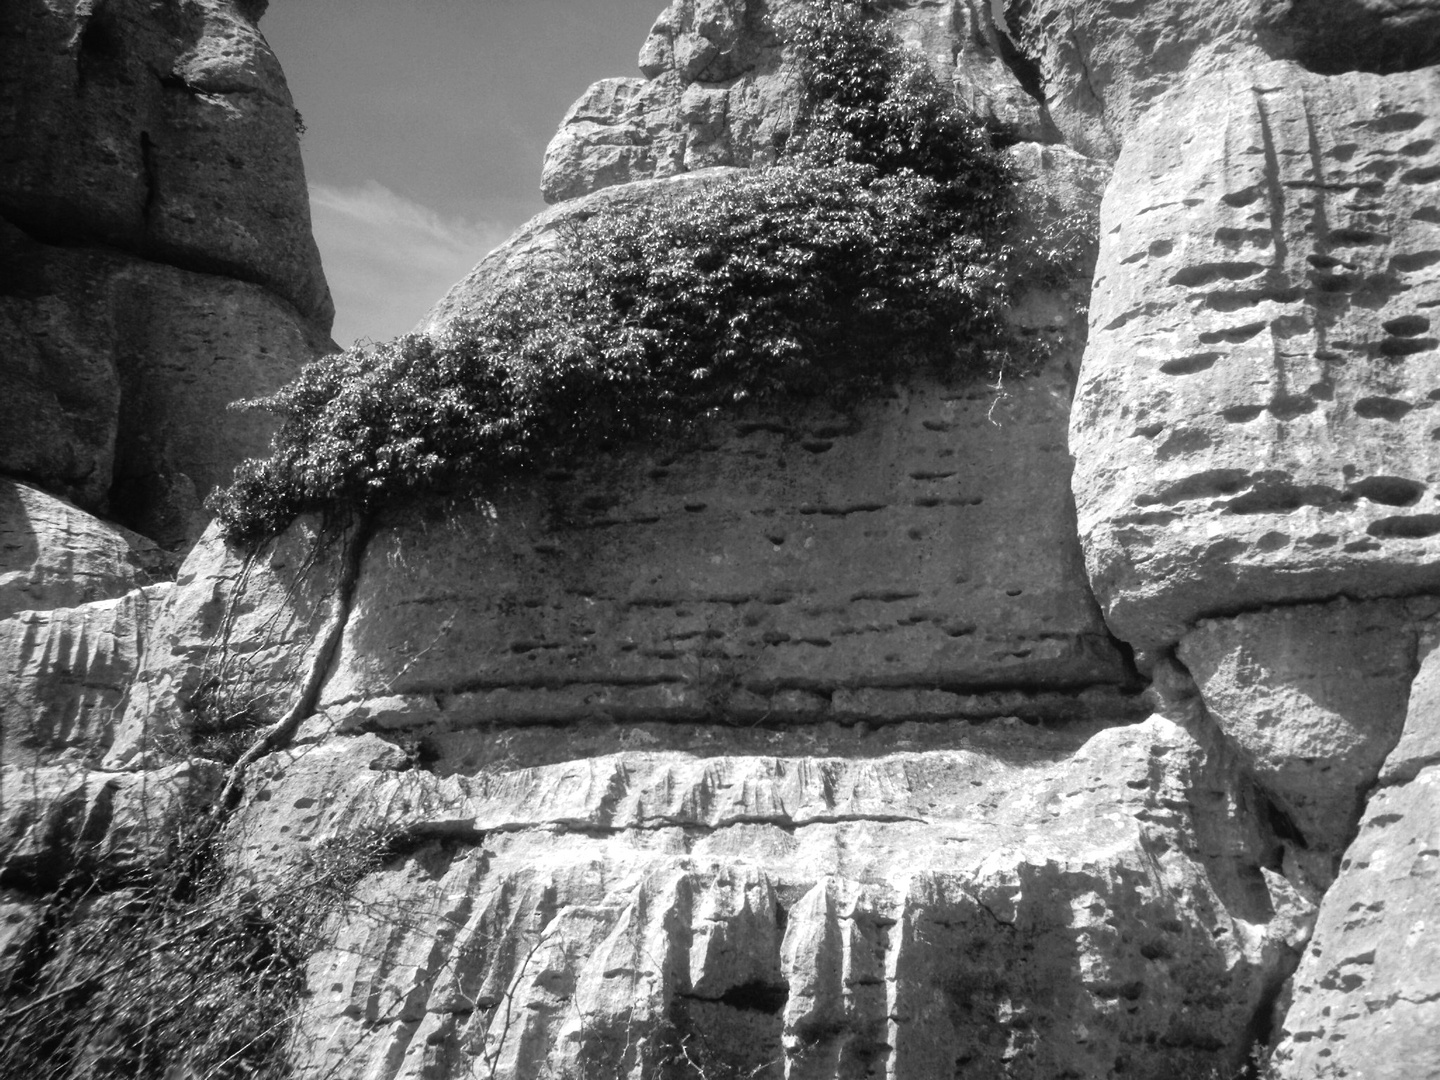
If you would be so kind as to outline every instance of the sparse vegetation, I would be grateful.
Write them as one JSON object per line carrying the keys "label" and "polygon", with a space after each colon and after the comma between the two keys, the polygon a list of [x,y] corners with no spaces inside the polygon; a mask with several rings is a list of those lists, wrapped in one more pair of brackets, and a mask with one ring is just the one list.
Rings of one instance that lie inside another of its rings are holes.
{"label": "sparse vegetation", "polygon": [[981,375],[996,364],[1005,338],[1002,319],[1014,273],[1004,240],[1014,211],[1013,178],[984,133],[928,68],[889,33],[871,4],[847,0],[813,0],[778,27],[799,63],[805,93],[800,119],[777,165],[717,183],[687,187],[628,211],[604,209],[569,229],[564,265],[539,270],[499,290],[476,317],[458,322],[436,337],[410,336],[325,357],[280,392],[256,402],[283,420],[269,458],[247,462],[210,504],[232,541],[252,543],[277,532],[300,512],[366,512],[413,492],[493,482],[637,439],[667,436],[728,405],[820,396],[845,402],[927,364]]}
{"label": "sparse vegetation", "polygon": [[305,987],[305,967],[326,918],[346,902],[355,883],[375,866],[386,848],[381,839],[366,838],[315,847],[309,864],[283,881],[250,890],[238,889],[219,860],[220,818],[197,807],[177,820],[155,823],[147,864],[120,879],[98,867],[79,866],[46,898],[43,927],[0,988],[0,1075],[38,1080],[160,1080],[178,1075],[214,1080],[288,1076],[285,1045]]}

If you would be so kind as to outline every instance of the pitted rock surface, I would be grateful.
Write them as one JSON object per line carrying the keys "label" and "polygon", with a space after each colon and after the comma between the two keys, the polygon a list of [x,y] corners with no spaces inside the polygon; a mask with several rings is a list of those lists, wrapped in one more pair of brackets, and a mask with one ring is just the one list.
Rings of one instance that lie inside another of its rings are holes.
{"label": "pitted rock surface", "polygon": [[334,310],[310,229],[308,198],[296,131],[297,115],[278,62],[249,14],[258,6],[226,0],[204,0],[158,7],[140,0],[58,5],[38,0],[17,0],[0,13],[0,215],[40,239],[105,244],[154,261],[260,284],[292,304],[322,334],[329,332]]}
{"label": "pitted rock surface", "polygon": [[1114,161],[1133,134],[1145,142],[1153,137],[1136,128],[1150,108],[1173,92],[1192,94],[1185,84],[1202,77],[1241,70],[1267,60],[1291,60],[1316,74],[1333,75],[1356,71],[1390,74],[1440,64],[1440,7],[1431,0],[1225,0],[1199,5],[1183,0],[998,0],[994,7],[1002,10],[1005,39],[1035,71],[1034,84],[1041,93],[1047,117],[1070,147],[1093,157]]}
{"label": "pitted rock surface", "polygon": [[1102,209],[1100,257],[1091,309],[1091,332],[1071,427],[1077,509],[1091,580],[1113,630],[1136,645],[1174,642],[1193,619],[1286,601],[1401,594],[1440,586],[1434,549],[1440,523],[1431,486],[1438,461],[1431,414],[1440,385],[1440,351],[1432,325],[1440,293],[1440,129],[1435,74],[1312,76],[1291,64],[1271,63],[1193,82],[1150,113],[1122,153]]}
{"label": "pitted rock surface", "polygon": [[1440,1043],[1440,950],[1434,930],[1440,915],[1436,881],[1440,874],[1440,667],[1433,624],[1421,647],[1424,658],[1411,695],[1401,742],[1386,760],[1378,788],[1369,799],[1357,838],[1347,851],[1336,882],[1324,898],[1311,945],[1296,976],[1292,1002],[1285,1016],[1277,1058],[1283,1076],[1342,1075],[1367,1080],[1400,1080],[1437,1075],[1436,1045]]}
{"label": "pitted rock surface", "polygon": [[[1022,712],[1083,716],[1082,690],[1121,692],[1129,681],[1125,660],[1107,636],[1083,581],[1066,492],[1069,464],[1061,443],[1069,385],[1058,369],[999,400],[993,388],[918,383],[850,418],[823,412],[725,422],[702,446],[628,455],[543,482],[546,490],[453,509],[430,520],[384,522],[366,549],[341,650],[321,696],[324,709],[363,711],[374,724],[473,723],[518,714],[553,723],[600,713],[626,718],[735,716],[949,716]],[[977,705],[975,696],[995,692],[995,703]]]}
{"label": "pitted rock surface", "polygon": [[257,285],[113,254],[106,250],[42,245],[0,224],[0,246],[13,274],[0,288],[0,367],[9,391],[0,402],[0,467],[69,496],[95,513],[105,513],[171,548],[194,540],[208,520],[200,503],[214,487],[227,482],[238,461],[265,453],[276,422],[268,413],[227,409],[230,402],[271,393],[332,344],[281,300]]}

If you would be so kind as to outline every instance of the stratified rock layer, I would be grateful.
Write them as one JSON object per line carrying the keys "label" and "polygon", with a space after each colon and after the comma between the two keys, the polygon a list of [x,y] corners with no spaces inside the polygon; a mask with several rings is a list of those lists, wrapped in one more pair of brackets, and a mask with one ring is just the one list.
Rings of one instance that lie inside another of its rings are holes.
{"label": "stratified rock layer", "polygon": [[[1066,494],[1069,465],[1061,443],[1069,385],[1060,373],[1031,381],[1002,402],[990,388],[917,384],[851,418],[819,412],[727,423],[710,445],[632,456],[545,481],[546,492],[513,496],[382,527],[366,550],[341,651],[321,697],[324,708],[366,709],[381,724],[438,719],[457,725],[522,714],[553,723],[601,713],[624,717],[785,716],[938,717],[1002,712],[1085,713],[1078,691],[1126,685],[1125,661],[1106,635],[1083,581]],[[975,694],[1010,694],[979,706]]]}
{"label": "stratified rock layer", "polygon": [[1431,414],[1440,385],[1440,351],[1432,324],[1440,297],[1440,129],[1435,72],[1319,78],[1289,64],[1273,63],[1200,79],[1156,107],[1137,127],[1119,160],[1102,211],[1102,244],[1091,311],[1091,334],[1070,430],[1080,531],[1094,588],[1114,632],[1135,644],[1173,643],[1195,619],[1285,601],[1401,594],[1440,587],[1440,518],[1432,485],[1440,462]]}

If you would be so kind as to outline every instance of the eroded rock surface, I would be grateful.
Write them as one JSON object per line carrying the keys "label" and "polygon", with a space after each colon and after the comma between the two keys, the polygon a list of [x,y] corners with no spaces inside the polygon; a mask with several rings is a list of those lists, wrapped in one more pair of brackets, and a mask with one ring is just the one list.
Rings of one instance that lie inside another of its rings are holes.
{"label": "eroded rock surface", "polygon": [[[98,883],[143,867],[160,822],[212,803],[245,746],[277,749],[251,765],[222,851],[238,891],[302,875],[348,845],[383,852],[325,927],[287,1051],[300,1076],[646,1078],[701,1073],[803,1078],[1163,1077],[1233,1073],[1257,1041],[1280,1038],[1280,1075],[1428,1076],[1439,1031],[1433,952],[1436,551],[1432,412],[1440,303],[1439,130],[1432,6],[1340,0],[1216,4],[945,1],[890,5],[887,18],[1012,146],[1027,201],[1020,245],[1088,241],[1087,207],[1108,179],[1087,349],[1083,283],[1031,282],[1013,315],[1017,331],[1051,343],[1054,362],[1020,386],[917,381],[846,416],[811,409],[727,419],[687,445],[642,448],[460,504],[418,503],[330,538],[305,521],[252,557],[205,537],[169,587],[158,548],[24,486],[10,486],[0,576],[4,786],[0,796],[0,962],[32,961],[44,931],[36,898],[76,870]],[[143,9],[127,1],[63,11],[33,3],[0,17],[5,105],[0,111],[6,241],[27,269],[0,282],[12,436],[2,463],[93,506],[152,498],[143,528],[159,537],[260,429],[205,429],[222,397],[249,395],[323,338],[326,309],[309,274],[290,103],[246,3]],[[486,259],[426,317],[432,332],[554,264],[567,221],[772,160],[795,117],[794,83],[758,0],[676,0],[641,52],[642,78],[598,83],[572,110],[546,157],[546,196],[563,201]],[[271,191],[247,188],[239,160],[279,171]]]}
{"label": "eroded rock surface", "polygon": [[264,452],[273,425],[267,416],[226,411],[229,402],[269,394],[327,349],[333,308],[313,240],[295,111],[278,64],[255,24],[265,4],[218,0],[164,6],[129,0],[63,5],[23,0],[0,12],[0,346],[0,470],[70,498],[91,512],[107,515],[175,550],[186,548],[204,527],[203,498],[241,460]]}
{"label": "eroded rock surface", "polygon": [[257,285],[121,256],[109,250],[43,245],[0,222],[0,252],[8,272],[0,289],[0,369],[8,389],[0,403],[0,469],[31,480],[172,546],[193,539],[206,523],[201,501],[243,458],[264,454],[275,424],[272,416],[226,408],[232,401],[273,392],[330,345],[328,338],[276,296]]}
{"label": "eroded rock surface", "polygon": [[414,769],[400,749],[373,736],[338,738],[318,720],[293,751],[267,760],[240,820],[250,872],[268,872],[334,837],[383,831],[409,852],[368,882],[334,924],[334,945],[311,960],[312,1003],[300,1021],[299,1074],[536,1076],[550,1070],[601,1077],[645,1074],[680,1055],[776,1077],[862,1074],[1049,1077],[1064,1069],[1161,1075],[1173,1063],[1238,1061],[1251,1022],[1288,972],[1311,910],[1278,876],[1259,869],[1270,841],[1247,826],[1234,776],[1217,769],[1179,727],[1158,718],[1133,727],[1040,729],[1018,723],[905,725],[870,733],[834,727],[781,731],[662,725],[600,726],[567,748],[547,734],[500,728],[505,754],[479,767],[457,755],[473,738],[448,739]]}
{"label": "eroded rock surface", "polygon": [[1125,147],[1104,203],[1090,338],[1070,432],[1080,527],[1093,585],[1114,631],[1135,644],[1173,643],[1194,619],[1285,601],[1400,594],[1437,588],[1436,442],[1429,419],[1440,377],[1433,308],[1440,300],[1440,128],[1434,72],[1320,78],[1290,64],[1272,63],[1204,78],[1154,108]]}
{"label": "eroded rock surface", "polygon": [[138,0],[58,5],[37,0],[16,0],[0,18],[0,214],[39,239],[106,244],[150,260],[263,285],[328,333],[334,312],[310,229],[308,199],[296,132],[297,116],[278,63],[255,24],[265,4],[212,0],[157,6]]}
{"label": "eroded rock surface", "polygon": [[1433,1048],[1440,1044],[1440,957],[1434,930],[1440,911],[1436,882],[1440,869],[1440,675],[1433,627],[1422,645],[1424,658],[1410,698],[1403,736],[1386,761],[1377,788],[1369,798],[1359,832],[1322,907],[1313,942],[1296,977],[1294,999],[1286,1015],[1277,1059],[1285,1076],[1341,1075],[1369,1080],[1435,1076],[1438,1065]]}
{"label": "eroded rock surface", "polygon": [[[638,58],[644,78],[610,78],[594,84],[570,109],[546,152],[541,189],[548,203],[569,200],[610,186],[720,166],[758,167],[775,161],[798,118],[798,74],[773,29],[793,8],[796,0],[674,0],[658,18]],[[1008,140],[1054,140],[1055,133],[1043,106],[1015,69],[1017,60],[1008,38],[995,22],[992,5],[978,0],[943,0],[937,3],[894,5],[885,13],[898,35],[925,56],[975,112]],[[1033,84],[1034,73],[1020,62],[1020,68]]]}
{"label": "eroded rock surface", "polygon": [[108,524],[63,501],[26,484],[0,479],[0,618],[25,610],[44,611],[121,597],[135,589],[169,577],[168,557],[155,544],[131,532]]}
{"label": "eroded rock surface", "polygon": [[1199,623],[1182,641],[1177,653],[1197,682],[1207,712],[1285,814],[1299,847],[1321,862],[1314,867],[1322,885],[1329,884],[1329,869],[1350,842],[1355,821],[1384,761],[1401,737],[1421,630],[1440,602],[1428,597],[1421,600],[1301,605]]}
{"label": "eroded rock surface", "polygon": [[143,664],[135,674],[108,763],[111,769],[188,756],[193,745],[274,724],[299,707],[308,711],[346,617],[357,552],[352,533],[323,531],[311,520],[301,520],[281,537],[250,554],[227,546],[213,526],[192,550],[151,629]]}
{"label": "eroded rock surface", "polygon": [[0,722],[4,729],[3,761],[11,767],[62,757],[94,760],[110,746],[119,706],[136,673],[150,628],[171,586],[167,583],[135,590],[117,599],[45,611],[20,611],[0,621]]}
{"label": "eroded rock surface", "polygon": [[1023,712],[1055,716],[1085,714],[1088,694],[1121,693],[1129,681],[1125,658],[1107,637],[1083,581],[1065,493],[1070,464],[1061,444],[1068,384],[1059,371],[1030,382],[1001,402],[990,388],[915,385],[855,415],[762,416],[718,426],[713,444],[632,456],[545,481],[546,491],[436,513],[432,520],[381,526],[366,550],[341,651],[323,692],[323,708],[364,711],[376,723],[473,723],[521,714],[553,723],[595,715],[697,719],[716,712],[756,721],[766,716],[898,719]]}

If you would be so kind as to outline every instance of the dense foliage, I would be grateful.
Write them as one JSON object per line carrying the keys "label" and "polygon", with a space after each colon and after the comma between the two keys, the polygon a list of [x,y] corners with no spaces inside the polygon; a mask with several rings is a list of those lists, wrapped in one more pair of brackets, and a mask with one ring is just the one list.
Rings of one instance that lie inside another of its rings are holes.
{"label": "dense foliage", "polygon": [[805,94],[800,119],[778,164],[721,182],[679,186],[666,196],[574,221],[565,235],[566,259],[502,288],[476,317],[455,323],[437,337],[412,336],[327,357],[306,369],[295,383],[258,403],[284,419],[269,459],[248,462],[211,504],[231,539],[251,542],[273,534],[300,511],[349,509],[364,512],[407,492],[494,479],[637,438],[661,436],[731,403],[819,395],[848,400],[921,364],[985,366],[985,351],[999,340],[1007,294],[1004,237],[1012,212],[1013,180],[976,121],[959,108],[922,59],[904,49],[867,5],[853,0],[808,0],[778,27],[799,65]]}

